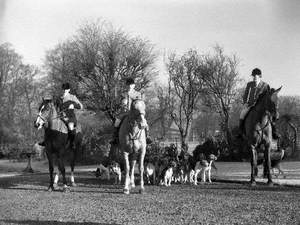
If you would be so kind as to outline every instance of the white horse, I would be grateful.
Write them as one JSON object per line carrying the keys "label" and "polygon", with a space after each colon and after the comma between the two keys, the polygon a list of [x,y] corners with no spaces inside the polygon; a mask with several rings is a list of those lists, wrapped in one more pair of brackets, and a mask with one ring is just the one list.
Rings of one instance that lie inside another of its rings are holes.
{"label": "white horse", "polygon": [[129,112],[120,126],[119,134],[119,138],[120,148],[122,149],[125,161],[125,180],[124,193],[129,195],[130,188],[135,187],[134,178],[134,170],[136,163],[137,158],[139,154],[140,185],[140,193],[143,193],[144,189],[144,181],[143,177],[144,171],[144,159],[146,151],[146,136],[145,127],[147,126],[145,118],[145,105],[142,100],[136,99],[138,100],[133,101]]}

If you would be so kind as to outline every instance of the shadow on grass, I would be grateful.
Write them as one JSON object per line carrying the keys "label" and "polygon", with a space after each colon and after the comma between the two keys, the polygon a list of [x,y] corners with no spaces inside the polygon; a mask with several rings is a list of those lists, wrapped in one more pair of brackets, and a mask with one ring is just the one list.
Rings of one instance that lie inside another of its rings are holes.
{"label": "shadow on grass", "polygon": [[[49,173],[41,173],[27,174],[25,173],[23,174],[11,177],[6,177],[0,178],[0,189],[5,189],[18,190],[29,191],[48,192],[49,180]],[[105,193],[118,194],[123,193],[123,185],[114,185],[114,180],[101,180],[88,173],[84,172],[79,172],[81,173],[76,173],[75,181],[77,185],[76,187],[69,186],[68,192],[91,193]],[[59,187],[54,190],[54,192],[63,192],[62,183],[62,178],[60,177]],[[71,174],[67,174],[68,185],[70,185],[70,181],[69,176]]]}
{"label": "shadow on grass", "polygon": [[84,225],[120,225],[116,223],[104,223],[86,222],[68,222],[52,221],[48,221],[30,220],[0,220],[0,222],[2,222],[11,224],[15,224],[32,225]]}
{"label": "shadow on grass", "polygon": [[[200,185],[196,186],[192,185],[182,185],[178,184],[172,185],[177,189],[187,189],[186,191],[195,189],[212,191],[215,190],[246,190],[278,192],[300,192],[300,187],[291,187],[284,185],[280,186],[275,184],[274,187],[269,187],[265,184],[258,182],[256,187],[251,187],[247,181],[231,181],[217,180],[211,184]],[[49,173],[35,173],[33,174],[24,174],[12,177],[6,177],[0,178],[0,189],[22,190],[27,191],[31,191],[46,192],[49,185]],[[108,181],[99,179],[87,172],[80,172],[75,174],[75,180],[77,184],[77,187],[70,187],[69,190],[72,193],[104,193],[119,194],[123,193],[123,185],[113,185],[113,180]],[[158,186],[154,186],[153,190],[158,189],[161,191],[171,189]],[[62,187],[61,186],[53,192],[63,192]],[[67,180],[69,181],[69,175],[67,172]],[[135,190],[139,190],[138,184]]]}

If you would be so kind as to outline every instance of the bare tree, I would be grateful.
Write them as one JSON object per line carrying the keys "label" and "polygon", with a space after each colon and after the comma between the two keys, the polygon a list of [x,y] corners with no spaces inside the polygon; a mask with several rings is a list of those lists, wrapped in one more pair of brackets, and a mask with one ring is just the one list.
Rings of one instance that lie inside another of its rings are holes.
{"label": "bare tree", "polygon": [[1,110],[1,118],[5,118],[9,121],[13,120],[15,101],[17,93],[17,82],[19,81],[20,73],[20,68],[22,64],[21,57],[17,54],[9,43],[5,43],[0,46],[0,104],[2,105]]}
{"label": "bare tree", "polygon": [[37,68],[33,66],[23,64],[21,56],[17,53],[15,51],[11,45],[6,43],[0,46],[0,103],[2,106],[0,109],[0,143],[8,142],[17,144],[18,143],[23,143],[22,148],[25,147],[24,143],[32,144],[33,136],[32,122],[33,120],[33,107],[37,104],[36,100],[39,96],[36,89],[34,77],[38,72]]}
{"label": "bare tree", "polygon": [[32,145],[33,141],[33,136],[34,132],[32,124],[32,122],[34,118],[34,107],[37,108],[37,104],[39,100],[40,102],[39,96],[40,98],[39,94],[42,91],[38,89],[40,88],[41,90],[43,85],[38,84],[38,83],[34,80],[36,75],[40,72],[39,71],[36,67],[29,65],[23,65],[22,68],[22,77],[20,83],[21,95],[21,99],[20,99],[22,106],[26,106],[26,112],[25,114],[23,110],[23,125],[24,129],[23,131],[26,137],[27,142],[28,140]]}
{"label": "bare tree", "polygon": [[201,56],[197,52],[196,50],[191,50],[179,57],[174,53],[169,56],[166,64],[169,75],[169,101],[168,103],[169,113],[174,122],[178,126],[181,138],[181,145],[183,150],[188,151],[188,140],[190,132],[193,119],[193,116],[200,98],[200,94],[204,91],[203,90],[202,82],[197,75],[197,71],[202,62]]}
{"label": "bare tree", "polygon": [[231,143],[231,134],[229,126],[229,120],[232,103],[233,103],[237,95],[237,90],[238,84],[240,80],[238,76],[237,65],[238,67],[238,59],[234,54],[232,57],[225,55],[223,49],[219,46],[214,47],[215,53],[211,55],[209,53],[203,57],[204,63],[199,67],[197,72],[198,76],[203,82],[206,89],[205,102],[204,100],[205,105],[209,107],[213,110],[219,113],[221,120],[221,128],[224,134],[226,139],[229,144]]}
{"label": "bare tree", "polygon": [[152,136],[160,139],[164,139],[166,135],[167,129],[169,127],[170,123],[170,118],[168,115],[168,91],[166,91],[166,87],[161,86],[157,84],[153,86],[153,88],[146,92],[147,115],[147,119],[148,123],[151,128],[150,132]]}
{"label": "bare tree", "polygon": [[156,74],[154,66],[155,55],[153,47],[148,41],[137,37],[131,37],[123,31],[105,23],[97,22],[83,25],[78,31],[76,35],[67,41],[48,52],[46,63],[46,67],[51,75],[53,83],[59,84],[63,81],[67,81],[71,82],[81,97],[89,108],[98,111],[104,111],[113,124],[119,109],[119,97],[122,91],[122,84],[125,78],[130,77],[135,78],[138,84],[136,88],[141,89],[147,87]]}
{"label": "bare tree", "polygon": [[279,105],[278,111],[280,116],[279,121],[277,124],[279,126],[279,130],[282,136],[281,140],[283,147],[291,146],[292,148],[291,157],[295,158],[299,158],[300,157],[300,153],[299,148],[300,150],[299,141],[299,134],[298,129],[300,125],[300,116],[299,112],[300,108],[300,97],[298,96],[280,96],[278,105]]}

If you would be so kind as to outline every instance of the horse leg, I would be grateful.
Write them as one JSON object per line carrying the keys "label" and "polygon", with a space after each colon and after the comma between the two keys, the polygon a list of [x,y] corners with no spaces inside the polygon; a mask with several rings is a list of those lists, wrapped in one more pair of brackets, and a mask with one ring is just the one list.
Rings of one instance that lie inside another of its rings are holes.
{"label": "horse leg", "polygon": [[256,146],[251,145],[251,153],[252,153],[251,157],[252,155],[251,160],[251,181],[250,179],[251,186],[255,186],[256,184],[255,178],[256,174],[255,176],[257,169],[257,153],[255,147]]}
{"label": "horse leg", "polygon": [[48,191],[54,191],[53,180],[53,169],[54,171],[53,164],[53,158],[52,154],[47,151],[47,155],[49,166],[50,183],[50,184],[48,188]]}
{"label": "horse leg", "polygon": [[286,177],[282,169],[281,168],[280,164],[279,163],[277,167],[278,171],[278,177],[281,173],[283,177],[283,178],[287,178]]}
{"label": "horse leg", "polygon": [[145,189],[144,186],[144,175],[143,177],[144,171],[144,163],[145,151],[142,151],[140,155],[139,167],[140,173],[140,193],[143,193]]}
{"label": "horse leg", "polygon": [[68,188],[66,179],[65,168],[63,160],[63,158],[64,157],[60,156],[58,158],[58,164],[59,170],[62,175],[63,181],[63,191],[67,191]]}
{"label": "horse leg", "polygon": [[130,171],[130,187],[133,188],[135,187],[135,183],[134,176],[135,170],[136,160],[132,160],[131,162]]}
{"label": "horse leg", "polygon": [[206,183],[206,168],[203,168],[201,171],[201,183]]}
{"label": "horse leg", "polygon": [[58,187],[58,183],[60,174],[59,168],[56,174],[55,173],[54,182],[54,188],[57,188]]}
{"label": "horse leg", "polygon": [[125,179],[124,194],[129,194],[129,188],[130,178],[129,174],[130,170],[129,158],[129,154],[128,152],[124,152],[125,169]]}
{"label": "horse leg", "polygon": [[154,169],[153,176],[153,185],[157,184],[156,183],[156,173]]}
{"label": "horse leg", "polygon": [[266,148],[264,156],[265,156],[266,168],[266,172],[268,180],[268,182],[267,182],[269,186],[273,186],[272,176],[270,171],[271,169],[271,156],[270,158],[271,147],[270,143],[266,143],[265,148]]}
{"label": "horse leg", "polygon": [[76,156],[76,152],[77,150],[75,145],[75,147],[72,151],[71,149],[72,155],[70,165],[71,169],[71,173],[70,177],[71,185],[72,187],[76,187],[76,185],[74,177],[74,171]]}

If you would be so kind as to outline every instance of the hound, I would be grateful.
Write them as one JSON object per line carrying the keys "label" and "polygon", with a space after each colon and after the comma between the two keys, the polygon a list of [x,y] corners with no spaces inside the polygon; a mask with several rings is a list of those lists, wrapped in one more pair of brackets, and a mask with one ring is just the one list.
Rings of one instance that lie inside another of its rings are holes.
{"label": "hound", "polygon": [[189,176],[189,181],[190,183],[194,183],[195,172],[196,171],[192,169],[191,171],[190,169]]}
{"label": "hound", "polygon": [[96,170],[96,174],[95,172],[96,177],[100,177],[102,179],[110,180],[110,173],[109,168],[106,167],[102,164],[101,163],[97,169]]}
{"label": "hound", "polygon": [[152,183],[150,182],[150,178],[152,175],[152,180],[153,184],[156,184],[156,173],[155,169],[156,170],[155,166],[151,163],[147,163],[145,171],[148,184]]}
{"label": "hound", "polygon": [[194,184],[197,185],[197,180],[199,172],[201,175],[201,182],[205,183],[206,181],[206,174],[208,178],[208,182],[211,183],[211,166],[213,162],[213,161],[217,160],[217,157],[215,155],[211,154],[208,159],[209,160],[202,160],[197,162],[195,167]]}
{"label": "hound", "polygon": [[122,174],[121,173],[121,169],[119,163],[115,162],[113,162],[110,166],[110,170],[114,177],[115,182],[113,183],[116,184],[121,184],[121,178]]}
{"label": "hound", "polygon": [[160,184],[167,186],[171,186],[172,178],[173,180],[174,168],[176,167],[176,163],[174,162],[171,163],[162,171],[160,179]]}

